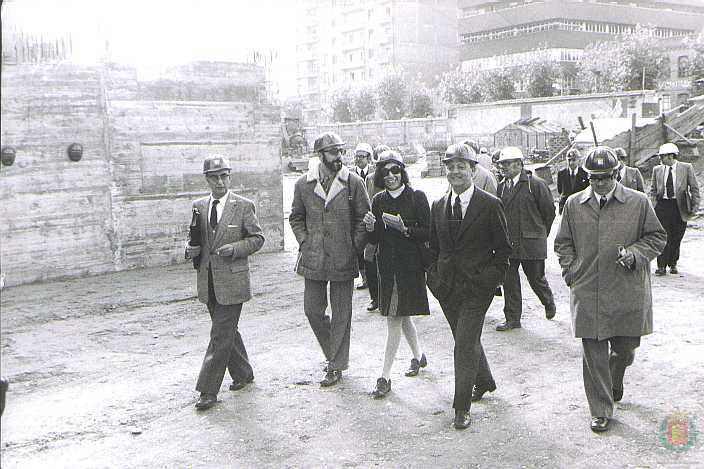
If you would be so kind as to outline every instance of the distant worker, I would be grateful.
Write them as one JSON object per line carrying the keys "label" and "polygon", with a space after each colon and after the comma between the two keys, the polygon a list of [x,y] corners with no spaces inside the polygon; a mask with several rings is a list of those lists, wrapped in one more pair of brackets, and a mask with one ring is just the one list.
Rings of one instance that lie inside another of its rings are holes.
{"label": "distant worker", "polygon": [[678,274],[677,263],[680,257],[680,245],[686,229],[688,219],[696,214],[700,200],[700,193],[692,164],[678,161],[679,149],[674,143],[666,143],[660,146],[658,154],[662,163],[653,168],[651,181],[650,196],[655,207],[655,212],[657,216],[667,233],[667,244],[661,254],[657,258],[657,267],[655,274],[659,276],[666,275],[666,267],[670,267],[670,273]]}
{"label": "distant worker", "polygon": [[568,198],[554,244],[565,282],[570,289],[570,298],[573,332],[576,338],[582,338],[583,382],[591,416],[590,429],[596,433],[608,430],[615,402],[621,401],[624,393],[623,381],[626,368],[632,364],[642,336],[652,333],[653,319],[651,298],[650,263],[666,244],[666,234],[645,195],[616,183],[618,161],[613,151],[607,147],[599,146],[590,151],[584,164],[589,176],[590,188]]}
{"label": "distant worker", "polygon": [[196,387],[201,394],[195,406],[198,410],[207,410],[218,402],[217,397],[227,368],[232,380],[229,390],[240,390],[255,378],[238,326],[243,303],[251,299],[250,278],[248,262],[248,256],[258,251],[264,243],[262,229],[257,219],[253,202],[236,194],[229,189],[231,182],[230,175],[231,167],[229,162],[224,156],[210,156],[205,159],[203,172],[211,194],[193,202],[194,217],[199,230],[199,245],[192,247],[193,233],[186,245],[186,258],[196,259],[198,299],[207,306],[212,321],[209,344],[201,368]]}
{"label": "distant worker", "polygon": [[[366,179],[370,171],[370,163],[373,152],[371,145],[367,143],[359,143],[355,149],[355,164],[353,171],[366,183]],[[366,270],[366,265],[364,259],[364,254],[360,253],[358,257],[358,262],[360,271],[361,281],[356,287],[358,289],[366,289],[368,285]]]}
{"label": "distant worker", "polygon": [[[481,160],[482,154],[477,154],[472,149],[470,146],[465,144],[467,146],[469,153],[469,158],[478,164],[475,169],[473,176],[473,181],[475,186],[495,196],[497,195],[497,189],[498,183],[493,173],[488,169],[481,165]],[[489,159],[489,169],[491,166],[491,157],[485,153],[483,155]],[[486,151],[486,148],[482,147],[482,149]]]}
{"label": "distant worker", "polygon": [[504,178],[499,185],[498,192],[504,206],[512,250],[509,267],[504,282],[504,307],[505,321],[496,326],[496,331],[506,331],[521,327],[522,304],[521,283],[518,268],[522,267],[531,287],[538,297],[545,309],[546,319],[552,319],[556,313],[554,297],[545,275],[545,260],[547,256],[547,240],[555,215],[555,209],[552,195],[546,183],[523,166],[524,158],[522,151],[517,147],[509,146],[502,149],[499,160],[499,166]]}
{"label": "distant worker", "polygon": [[626,165],[628,157],[626,151],[622,148],[618,147],[613,150],[619,161],[619,171],[617,177],[617,182],[620,182],[624,186],[636,190],[640,192],[644,192],[644,180],[642,174],[637,168],[628,166]]}
{"label": "distant worker", "polygon": [[[342,379],[342,371],[348,369],[349,361],[353,282],[358,275],[357,254],[363,250],[366,243],[366,232],[362,220],[371,207],[363,180],[343,165],[341,157],[344,152],[344,143],[336,133],[324,132],[314,141],[314,150],[319,157],[310,159],[308,173],[300,177],[295,183],[294,194],[289,222],[299,245],[299,252],[295,271],[305,279],[303,304],[305,313],[327,361],[324,370],[326,374],[320,385],[325,388],[336,384]],[[328,304],[328,284],[331,316],[325,315]]]}
{"label": "distant worker", "polygon": [[482,168],[490,172],[493,164],[491,157],[487,148],[485,147],[480,147],[479,151],[477,155],[478,156],[479,164]]}
{"label": "distant worker", "polygon": [[581,166],[581,155],[577,149],[570,149],[567,153],[566,157],[567,163],[567,167],[560,170],[557,176],[557,190],[560,195],[559,206],[559,213],[561,214],[565,203],[568,197],[573,194],[585,189],[589,186],[588,176],[586,172]]}

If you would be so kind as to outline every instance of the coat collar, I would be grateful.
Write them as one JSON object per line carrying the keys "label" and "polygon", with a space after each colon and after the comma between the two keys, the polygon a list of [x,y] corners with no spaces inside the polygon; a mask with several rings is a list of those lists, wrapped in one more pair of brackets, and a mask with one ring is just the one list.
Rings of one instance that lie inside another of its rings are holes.
{"label": "coat collar", "polygon": [[[621,203],[625,203],[626,199],[626,195],[624,186],[621,183],[617,182],[612,195],[612,199],[614,199]],[[592,198],[595,202],[598,208],[598,202],[594,194],[592,187],[591,186],[586,189],[580,192],[579,201],[582,204],[588,203]]]}
{"label": "coat collar", "polygon": [[316,182],[314,193],[323,199],[326,207],[347,185],[350,173],[349,169],[343,165],[336,175],[327,194],[325,192],[319,180],[319,167],[321,163],[320,159],[316,157],[309,159],[309,167],[306,177],[306,181],[309,183]]}

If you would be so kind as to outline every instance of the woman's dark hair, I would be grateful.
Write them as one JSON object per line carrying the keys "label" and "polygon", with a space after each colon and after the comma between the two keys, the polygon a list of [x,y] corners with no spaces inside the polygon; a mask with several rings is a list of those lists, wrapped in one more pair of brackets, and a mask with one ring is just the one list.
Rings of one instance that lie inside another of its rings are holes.
{"label": "woman's dark hair", "polygon": [[[377,164],[376,167],[373,181],[375,186],[380,189],[386,189],[384,182],[384,178],[381,174],[381,169],[386,166],[387,163],[391,163],[398,164],[394,161],[389,161],[384,164]],[[409,178],[407,173],[405,167],[401,166],[401,180],[402,184],[409,185]]]}

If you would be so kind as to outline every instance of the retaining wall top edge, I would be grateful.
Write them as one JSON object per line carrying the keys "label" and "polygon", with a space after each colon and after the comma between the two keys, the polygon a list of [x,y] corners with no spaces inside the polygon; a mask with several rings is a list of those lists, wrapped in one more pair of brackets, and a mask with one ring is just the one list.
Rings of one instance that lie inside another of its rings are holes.
{"label": "retaining wall top edge", "polygon": [[637,91],[633,91],[614,93],[605,93],[561,96],[530,98],[523,98],[519,99],[466,104],[451,105],[448,109],[455,109],[476,108],[514,105],[526,103],[541,103],[565,101],[575,101],[608,98],[615,98],[639,96],[650,96],[657,95],[657,91],[652,90]]}

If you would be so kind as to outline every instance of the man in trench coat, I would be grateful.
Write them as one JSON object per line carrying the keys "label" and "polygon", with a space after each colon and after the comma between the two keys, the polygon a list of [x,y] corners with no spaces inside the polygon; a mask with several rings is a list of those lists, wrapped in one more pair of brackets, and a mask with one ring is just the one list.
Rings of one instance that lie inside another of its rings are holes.
{"label": "man in trench coat", "polygon": [[427,279],[428,287],[440,303],[452,331],[455,343],[454,354],[455,385],[453,407],[455,411],[454,428],[465,429],[471,424],[469,414],[471,402],[480,400],[484,393],[495,391],[496,385],[480,340],[485,315],[493,299],[496,288],[501,284],[508,266],[508,258],[511,252],[503,208],[499,199],[474,186],[473,175],[478,163],[474,151],[464,144],[448,146],[443,161],[448,168],[447,177],[452,189],[440,199],[433,202],[431,210],[430,233],[430,251],[435,262],[428,268]]}
{"label": "man in trench coat", "polygon": [[[315,139],[314,149],[320,157],[310,159],[308,173],[300,177],[295,184],[291,213],[289,219],[292,230],[299,244],[299,253],[295,269],[297,273],[305,278],[304,297],[304,311],[327,361],[325,376],[319,385],[326,387],[337,384],[342,376],[342,371],[348,369],[351,325],[353,281],[359,275],[358,254],[362,253],[366,243],[366,231],[362,221],[364,216],[371,208],[364,181],[342,165],[341,156],[344,152],[344,142],[334,132],[325,132]],[[328,303],[328,282],[330,286],[331,317],[325,314]]]}
{"label": "man in trench coat", "polygon": [[570,304],[573,331],[576,337],[582,339],[584,387],[592,418],[591,429],[596,432],[608,431],[614,403],[621,400],[624,391],[623,382],[626,367],[632,364],[641,337],[651,333],[653,320],[650,275],[650,262],[665,248],[666,234],[646,196],[639,192],[626,188],[616,181],[619,163],[613,151],[607,147],[595,147],[587,157],[585,163],[591,187],[568,198],[554,245],[562,270],[564,281],[570,288]]}
{"label": "man in trench coat", "polygon": [[233,380],[229,390],[240,390],[254,379],[253,371],[241,336],[238,330],[238,324],[243,303],[251,299],[251,294],[248,256],[259,250],[264,242],[262,230],[256,216],[253,202],[237,195],[229,190],[231,165],[223,156],[209,156],[204,161],[204,173],[212,194],[192,202],[198,212],[200,231],[200,246],[186,245],[186,258],[200,258],[197,273],[197,290],[199,300],[207,305],[212,321],[209,344],[203,362],[196,387],[201,395],[195,406],[198,410],[205,410],[217,403],[217,396],[227,368]]}

